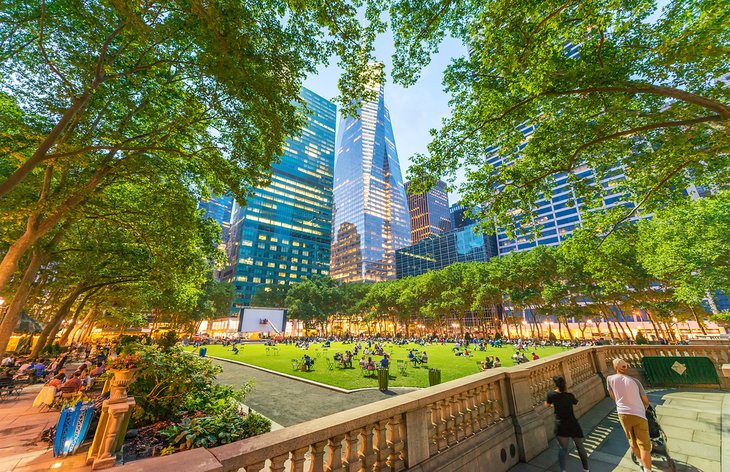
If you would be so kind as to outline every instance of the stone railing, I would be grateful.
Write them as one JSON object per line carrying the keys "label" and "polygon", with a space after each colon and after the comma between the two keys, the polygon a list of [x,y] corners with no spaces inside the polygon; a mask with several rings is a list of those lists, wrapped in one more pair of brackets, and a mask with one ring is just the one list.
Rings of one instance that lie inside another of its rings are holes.
{"label": "stone railing", "polygon": [[209,449],[197,449],[163,457],[132,462],[122,467],[122,471],[165,470],[180,470],[204,472],[262,471],[281,472],[358,472],[411,470],[420,472],[445,470],[457,472],[479,469],[479,464],[489,464],[489,471],[505,471],[521,460],[528,461],[546,449],[553,434],[552,410],[543,406],[547,391],[553,388],[552,377],[561,374],[580,401],[575,410],[579,417],[606,397],[604,377],[612,372],[611,362],[614,357],[623,357],[636,366],[642,355],[675,355],[680,352],[711,357],[718,367],[727,362],[728,351],[722,353],[713,346],[604,346],[579,348],[519,366],[492,370],[356,408],[230,444]]}
{"label": "stone railing", "polygon": [[730,378],[723,377],[722,365],[730,363],[730,350],[727,346],[719,345],[685,345],[681,346],[675,345],[633,345],[631,346],[605,346],[597,348],[602,357],[601,373],[612,372],[612,362],[614,358],[622,358],[639,374],[643,372],[642,361],[643,356],[670,356],[693,357],[707,357],[713,362],[723,389],[730,389]]}

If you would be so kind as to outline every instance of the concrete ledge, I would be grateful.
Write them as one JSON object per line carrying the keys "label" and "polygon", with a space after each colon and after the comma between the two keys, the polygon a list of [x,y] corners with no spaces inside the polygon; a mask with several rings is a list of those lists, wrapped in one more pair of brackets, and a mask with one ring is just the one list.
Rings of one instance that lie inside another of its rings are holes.
{"label": "concrete ledge", "polygon": [[[322,383],[296,376],[269,369],[239,361],[213,356],[206,356],[206,358],[211,358],[219,361],[233,363],[283,377],[317,386],[338,392],[347,394],[361,391],[378,390],[378,387],[372,387],[349,390],[327,384]],[[394,391],[400,389],[411,391],[414,389],[419,389],[419,387],[394,387],[388,389]]]}
{"label": "concrete ledge", "polygon": [[730,364],[723,364],[721,368],[722,373],[723,377],[728,378],[730,378]]}
{"label": "concrete ledge", "polygon": [[160,472],[223,472],[223,465],[217,460],[215,456],[206,449],[202,448],[198,448],[166,456],[154,457],[128,463],[114,469],[123,472],[147,472],[151,471]]}

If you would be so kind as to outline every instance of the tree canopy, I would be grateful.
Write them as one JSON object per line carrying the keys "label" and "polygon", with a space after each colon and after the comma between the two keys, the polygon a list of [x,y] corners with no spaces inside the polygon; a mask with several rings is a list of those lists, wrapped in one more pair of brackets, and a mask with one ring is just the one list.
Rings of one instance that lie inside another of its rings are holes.
{"label": "tree canopy", "polygon": [[[730,113],[730,29],[726,28],[730,7],[727,2],[673,0],[659,10],[655,0],[605,1],[550,0],[513,2],[508,0],[452,2],[396,0],[390,10],[397,50],[394,60],[396,81],[412,84],[446,35],[458,38],[470,49],[467,56],[454,59],[445,72],[444,85],[451,98],[452,115],[444,120],[441,130],[433,130],[427,154],[416,155],[408,174],[425,189],[442,177],[454,182],[458,173],[465,173],[465,182],[458,186],[465,205],[480,208],[484,222],[495,221],[511,230],[519,213],[518,234],[539,227],[536,210],[541,202],[550,200],[555,181],[566,176],[575,191],[570,204],[592,207],[602,207],[605,195],[620,194],[632,205],[608,212],[608,220],[594,221],[603,232],[640,212],[645,214],[683,196],[683,190],[690,185],[724,185],[729,181]],[[501,166],[489,157],[499,154],[505,162]]]}

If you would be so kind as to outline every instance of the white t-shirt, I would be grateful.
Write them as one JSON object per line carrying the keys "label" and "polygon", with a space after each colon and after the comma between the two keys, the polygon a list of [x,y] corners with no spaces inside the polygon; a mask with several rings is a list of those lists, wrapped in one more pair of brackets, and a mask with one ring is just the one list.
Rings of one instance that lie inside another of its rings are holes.
{"label": "white t-shirt", "polygon": [[609,391],[612,392],[616,402],[618,414],[633,415],[646,419],[645,408],[640,395],[646,395],[644,388],[639,381],[627,375],[618,373],[607,377],[607,386]]}

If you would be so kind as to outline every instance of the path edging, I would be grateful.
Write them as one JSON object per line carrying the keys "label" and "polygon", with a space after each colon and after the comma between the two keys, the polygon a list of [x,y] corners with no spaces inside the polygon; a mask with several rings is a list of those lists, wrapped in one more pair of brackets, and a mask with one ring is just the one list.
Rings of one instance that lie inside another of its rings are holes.
{"label": "path edging", "polygon": [[[369,387],[350,390],[330,385],[299,377],[273,370],[240,361],[214,356],[206,356],[206,357],[220,361],[229,362],[262,371],[294,380],[299,381],[324,388],[338,392],[348,394],[362,391],[377,390],[379,389],[376,387]],[[419,387],[393,387],[388,390],[401,389],[419,389]]]}

